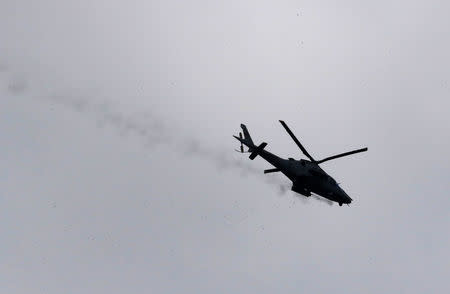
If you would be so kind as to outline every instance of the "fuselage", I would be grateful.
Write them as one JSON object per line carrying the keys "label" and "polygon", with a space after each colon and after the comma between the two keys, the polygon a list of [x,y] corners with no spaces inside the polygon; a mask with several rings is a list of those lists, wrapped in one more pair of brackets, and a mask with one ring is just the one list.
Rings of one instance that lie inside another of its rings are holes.
{"label": "fuselage", "polygon": [[259,155],[275,167],[293,182],[292,190],[308,197],[312,192],[330,200],[337,202],[341,205],[351,203],[352,199],[340,187],[333,178],[326,173],[317,163],[303,159],[299,160],[295,160],[291,158],[285,159],[279,157],[265,150],[261,150],[258,155]]}

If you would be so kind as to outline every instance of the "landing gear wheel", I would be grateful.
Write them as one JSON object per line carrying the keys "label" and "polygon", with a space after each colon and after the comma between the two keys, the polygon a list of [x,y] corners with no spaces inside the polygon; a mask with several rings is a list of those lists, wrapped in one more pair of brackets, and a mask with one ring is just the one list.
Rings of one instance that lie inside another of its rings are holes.
{"label": "landing gear wheel", "polygon": [[344,203],[339,203],[339,206],[342,206],[343,204]]}

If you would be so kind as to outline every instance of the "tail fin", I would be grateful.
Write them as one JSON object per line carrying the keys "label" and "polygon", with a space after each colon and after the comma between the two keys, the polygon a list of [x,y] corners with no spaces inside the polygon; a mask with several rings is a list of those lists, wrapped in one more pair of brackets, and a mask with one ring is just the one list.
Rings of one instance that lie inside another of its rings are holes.
{"label": "tail fin", "polygon": [[242,128],[244,134],[244,138],[249,144],[250,145],[254,146],[254,143],[251,137],[247,128],[244,124],[241,124],[241,128]]}
{"label": "tail fin", "polygon": [[[242,137],[242,133],[239,133],[239,137],[237,136],[232,136],[235,138],[239,141],[244,145],[248,147],[250,152],[252,151],[252,149],[256,147],[245,125],[241,123],[241,127],[243,131],[244,137]],[[241,152],[243,152],[243,148],[241,148]]]}
{"label": "tail fin", "polygon": [[252,160],[258,156],[267,145],[268,144],[264,142],[257,146],[255,145],[248,131],[247,127],[243,124],[241,124],[242,132],[243,130],[244,137],[242,137],[242,133],[239,133],[239,137],[237,136],[232,136],[235,138],[239,141],[241,142],[241,153],[243,153],[243,149],[242,144],[247,146],[248,148],[248,152],[251,153],[249,157]]}

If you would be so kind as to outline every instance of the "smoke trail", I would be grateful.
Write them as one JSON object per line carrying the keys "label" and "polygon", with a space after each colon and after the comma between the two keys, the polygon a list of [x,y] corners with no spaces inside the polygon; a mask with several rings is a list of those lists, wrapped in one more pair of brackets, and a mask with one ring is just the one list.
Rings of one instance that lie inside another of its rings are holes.
{"label": "smoke trail", "polygon": [[[159,117],[151,111],[141,111],[137,113],[126,113],[110,100],[95,98],[88,94],[77,91],[66,91],[55,94],[36,96],[54,105],[59,105],[80,113],[90,116],[97,121],[98,126],[109,126],[118,131],[120,135],[133,135],[143,140],[144,147],[151,148],[161,145],[172,148],[184,156],[191,157],[196,157],[200,160],[206,160],[212,163],[220,170],[240,170],[242,175],[254,175],[262,179],[267,183],[278,187],[279,194],[283,195],[290,191],[291,183],[286,180],[281,179],[276,175],[264,175],[261,170],[254,167],[240,158],[232,157],[233,153],[215,148],[206,147],[200,140],[192,136],[183,135],[180,130],[165,124],[163,119]],[[8,91],[15,96],[28,90],[28,84],[24,78],[12,78],[8,85]],[[331,205],[332,201],[316,196],[313,198]],[[308,198],[294,194],[303,200]]]}

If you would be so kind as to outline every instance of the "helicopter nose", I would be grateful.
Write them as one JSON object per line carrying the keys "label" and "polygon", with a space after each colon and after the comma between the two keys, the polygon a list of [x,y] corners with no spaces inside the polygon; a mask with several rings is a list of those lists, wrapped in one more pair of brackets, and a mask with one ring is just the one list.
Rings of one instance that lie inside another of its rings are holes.
{"label": "helicopter nose", "polygon": [[349,203],[348,204],[352,202],[352,198],[349,197],[346,192],[342,191],[342,195],[345,200],[344,204],[345,203]]}

